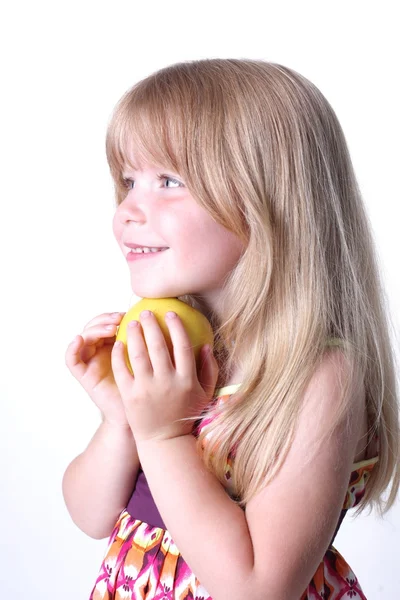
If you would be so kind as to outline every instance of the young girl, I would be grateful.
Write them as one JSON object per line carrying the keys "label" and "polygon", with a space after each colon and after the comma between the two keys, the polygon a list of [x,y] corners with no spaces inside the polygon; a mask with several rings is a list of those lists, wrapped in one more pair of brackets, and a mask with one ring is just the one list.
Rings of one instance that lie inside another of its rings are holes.
{"label": "young girl", "polygon": [[399,427],[394,355],[371,231],[340,124],[327,100],[310,81],[287,67],[262,61],[213,59],[177,64],[149,76],[126,93],[115,110],[107,133],[107,155],[115,185],[117,205],[113,223],[114,235],[128,263],[133,293],[140,297],[178,297],[208,316],[216,335],[213,352],[205,346],[198,369],[181,319],[173,313],[165,318],[174,344],[171,358],[155,317],[144,313],[128,329],[128,351],[134,375],[126,367],[123,348],[114,338],[123,313],[103,314],[93,319],[68,347],[65,362],[102,413],[102,422],[85,451],[70,464],[63,479],[64,498],[73,520],[87,534],[98,539],[110,536],[107,551],[90,599],[268,600],[366,598],[353,571],[332,544],[348,508],[377,507],[382,514],[393,505],[399,488]]}

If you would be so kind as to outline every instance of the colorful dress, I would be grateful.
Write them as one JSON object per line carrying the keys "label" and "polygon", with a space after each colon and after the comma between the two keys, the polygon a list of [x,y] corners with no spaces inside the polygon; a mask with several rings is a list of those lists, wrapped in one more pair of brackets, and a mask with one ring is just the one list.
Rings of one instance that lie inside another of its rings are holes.
{"label": "colorful dress", "polygon": [[[213,600],[186,563],[166,528],[152,498],[143,472],[140,469],[134,492],[126,508],[122,511],[112,532],[101,568],[89,600]],[[354,464],[340,517],[333,538],[310,583],[299,600],[337,600],[342,599],[367,600],[355,575],[348,564],[332,544],[337,532],[348,509],[355,507],[363,497],[369,476],[379,458],[375,457]],[[215,402],[226,402],[239,385],[216,389]],[[227,493],[232,465],[231,459],[226,467]],[[201,429],[209,420],[204,419],[197,430]]]}

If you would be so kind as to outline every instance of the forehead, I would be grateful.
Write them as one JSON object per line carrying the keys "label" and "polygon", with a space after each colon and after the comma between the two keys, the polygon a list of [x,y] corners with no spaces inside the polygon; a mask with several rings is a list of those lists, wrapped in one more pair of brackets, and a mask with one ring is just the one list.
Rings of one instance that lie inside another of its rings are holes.
{"label": "forehead", "polygon": [[146,166],[149,163],[146,161],[131,148],[128,148],[123,154],[123,160],[121,166],[123,172],[129,171],[133,171],[138,172],[143,171]]}
{"label": "forehead", "polygon": [[158,172],[163,169],[167,169],[171,170],[171,166],[166,158],[162,163],[158,160],[154,163],[152,157],[146,157],[139,156],[133,152],[129,152],[125,157],[125,161],[121,164],[121,170],[123,174],[131,173]]}
{"label": "forehead", "polygon": [[153,136],[148,136],[144,142],[139,135],[132,132],[131,137],[125,136],[124,142],[120,146],[118,150],[119,158],[119,164],[121,172],[141,172],[150,169],[158,170],[161,169],[167,169],[179,172],[179,159],[176,152],[171,152],[171,147],[169,143],[167,148],[164,141],[156,136],[156,132],[153,132]]}

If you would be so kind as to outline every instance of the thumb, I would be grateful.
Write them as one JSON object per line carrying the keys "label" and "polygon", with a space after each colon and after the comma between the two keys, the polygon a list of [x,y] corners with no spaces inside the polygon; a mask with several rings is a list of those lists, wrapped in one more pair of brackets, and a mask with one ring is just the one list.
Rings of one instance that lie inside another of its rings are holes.
{"label": "thumb", "polygon": [[200,355],[200,372],[199,381],[205,392],[210,396],[213,394],[217,380],[218,376],[219,368],[211,347],[209,344],[202,347]]}

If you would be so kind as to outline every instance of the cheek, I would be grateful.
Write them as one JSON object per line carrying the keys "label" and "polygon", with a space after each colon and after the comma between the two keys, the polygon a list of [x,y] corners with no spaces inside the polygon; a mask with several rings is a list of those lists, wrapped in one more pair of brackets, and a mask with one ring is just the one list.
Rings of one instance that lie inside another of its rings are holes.
{"label": "cheek", "polygon": [[125,255],[125,247],[122,246],[123,229],[123,225],[120,218],[119,218],[118,214],[114,214],[114,216],[112,222],[112,229],[114,237],[116,241],[121,252]]}
{"label": "cheek", "polygon": [[115,237],[118,242],[120,242],[122,234],[122,225],[117,212],[115,212],[112,222],[112,230]]}
{"label": "cheek", "polygon": [[243,246],[242,242],[237,237],[237,236],[225,228],[221,225],[212,221],[207,223],[207,226],[200,232],[200,236],[215,250],[213,251],[220,253],[225,256],[228,255],[236,256],[242,250]]}
{"label": "cheek", "polygon": [[229,271],[234,268],[244,250],[244,247],[241,241],[233,234],[224,230],[224,233],[220,233],[219,243],[216,249],[216,253],[219,253],[221,265],[224,271]]}
{"label": "cheek", "polygon": [[182,236],[188,256],[195,256],[195,260],[199,267],[205,264],[210,266],[215,273],[218,273],[222,277],[235,266],[244,250],[244,246],[237,236],[220,225],[212,221],[207,220],[206,222],[197,222],[194,227],[187,227]]}

